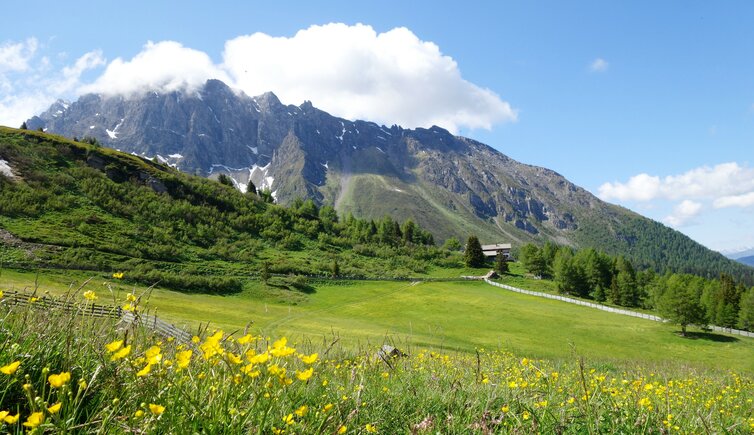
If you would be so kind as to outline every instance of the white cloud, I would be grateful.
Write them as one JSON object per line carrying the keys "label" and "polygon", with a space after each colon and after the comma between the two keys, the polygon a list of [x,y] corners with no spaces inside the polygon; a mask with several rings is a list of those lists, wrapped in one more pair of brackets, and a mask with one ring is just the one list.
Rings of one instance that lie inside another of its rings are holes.
{"label": "white cloud", "polygon": [[336,115],[351,119],[360,118],[388,124],[397,123],[407,127],[438,125],[454,131],[460,127],[489,128],[496,122],[517,120],[517,112],[491,90],[482,88],[463,79],[457,64],[451,57],[443,55],[436,44],[421,40],[407,28],[397,28],[378,34],[370,25],[329,24],[301,30],[292,37],[274,37],[261,33],[238,37],[225,43],[224,66],[233,79],[235,85],[250,96],[273,90],[283,101],[295,103],[310,100],[317,106]]}
{"label": "white cloud", "polygon": [[716,199],[713,204],[715,208],[740,207],[747,207],[754,206],[754,192],[750,192],[745,194],[737,195],[726,196]]}
{"label": "white cloud", "polygon": [[[456,62],[442,53],[436,44],[421,40],[407,28],[396,28],[379,34],[370,26],[333,23],[301,30],[291,37],[273,37],[262,33],[240,36],[226,42],[221,63],[215,64],[208,54],[173,41],[148,42],[139,54],[128,60],[117,58],[108,64],[103,73],[91,83],[83,84],[81,78],[85,71],[104,65],[102,52],[92,51],[79,58],[74,64],[55,71],[48,56],[39,58],[37,40],[32,38],[22,43],[10,43],[0,46],[0,123],[15,125],[48,107],[51,102],[60,97],[72,98],[87,92],[128,96],[149,90],[161,91],[188,90],[201,86],[207,79],[217,78],[253,97],[271,90],[287,103],[298,104],[310,99],[314,105],[337,116],[412,127],[438,125],[453,131],[463,128],[490,128],[497,122],[516,121],[518,112],[491,90],[476,85],[463,78]],[[1,68],[15,72],[24,71],[24,77],[5,77]]]}
{"label": "white cloud", "polygon": [[105,64],[105,60],[99,50],[86,53],[80,57],[71,65],[66,65],[55,70],[49,58],[40,53],[44,47],[39,44],[35,38],[30,38],[22,43],[6,43],[0,46],[0,124],[17,127],[26,119],[47,109],[58,98],[71,96],[81,84],[81,76],[86,71]]}
{"label": "white cloud", "polygon": [[35,54],[38,48],[38,42],[36,38],[29,38],[25,41],[21,42],[12,42],[8,41],[0,45],[0,75],[4,72],[12,71],[16,72],[21,71],[25,71],[29,69],[29,63]]}
{"label": "white cloud", "polygon": [[689,200],[684,200],[675,206],[671,215],[667,216],[663,221],[673,227],[680,227],[688,223],[691,219],[699,214],[704,206],[700,203]]}
{"label": "white cloud", "polygon": [[103,74],[91,84],[83,86],[78,90],[82,93],[99,93],[107,95],[123,95],[128,96],[149,90],[163,91],[167,92],[195,88],[202,85],[208,79],[215,78],[225,81],[229,81],[227,75],[215,65],[206,53],[186,47],[175,41],[165,41],[154,43],[150,41],[144,46],[142,51],[129,61],[117,58],[110,63]]}
{"label": "white cloud", "polygon": [[589,66],[589,70],[592,72],[600,73],[605,72],[609,69],[609,64],[605,59],[601,58],[597,58],[591,62]]}
{"label": "white cloud", "polygon": [[754,191],[754,169],[747,166],[741,166],[735,162],[730,162],[716,165],[712,167],[705,166],[693,169],[679,175],[672,175],[662,178],[643,173],[632,177],[625,183],[616,182],[612,183],[605,183],[599,187],[599,192],[598,196],[604,200],[635,201],[650,201],[656,199],[668,199],[672,200],[687,199],[715,199],[730,196],[747,194]]}

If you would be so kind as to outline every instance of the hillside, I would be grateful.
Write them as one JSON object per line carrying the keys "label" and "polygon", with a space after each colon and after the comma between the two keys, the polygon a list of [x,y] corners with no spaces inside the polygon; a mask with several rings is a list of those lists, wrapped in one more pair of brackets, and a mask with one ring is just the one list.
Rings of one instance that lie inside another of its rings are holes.
{"label": "hillside", "polygon": [[[238,292],[242,287],[242,278],[260,274],[266,264],[270,273],[331,274],[336,263],[340,274],[358,276],[404,276],[426,273],[436,263],[451,267],[459,266],[460,255],[433,247],[431,235],[412,223],[399,224],[386,217],[376,222],[348,218],[341,222],[331,207],[317,208],[310,200],[285,207],[265,202],[263,196],[242,193],[230,186],[200,177],[185,174],[167,166],[107,148],[38,132],[0,128],[0,160],[6,169],[0,177],[0,244],[3,264],[14,263],[129,272],[127,278],[188,291]],[[306,286],[294,280],[282,284],[306,290]]]}
{"label": "hillside", "polygon": [[91,136],[110,147],[152,158],[186,172],[215,178],[222,173],[230,175],[241,192],[246,190],[250,180],[258,189],[269,189],[281,204],[291,204],[297,198],[311,198],[316,204],[333,206],[343,215],[349,212],[360,218],[378,219],[388,214],[402,221],[409,218],[431,231],[439,242],[453,235],[462,240],[476,233],[484,243],[506,241],[515,244],[551,241],[576,247],[594,247],[615,255],[623,254],[642,267],[717,276],[721,271],[754,283],[754,269],[729,260],[672,229],[623,208],[602,201],[552,170],[519,163],[486,145],[436,127],[413,130],[333,117],[306,102],[299,106],[284,105],[271,93],[251,98],[216,80],[209,80],[198,92],[147,93],[131,99],[87,94],[74,103],[58,102],[44,113],[27,121],[28,127],[73,137]]}
{"label": "hillside", "polygon": [[743,257],[736,259],[736,261],[749,266],[754,266],[754,256],[746,256],[748,257]]}

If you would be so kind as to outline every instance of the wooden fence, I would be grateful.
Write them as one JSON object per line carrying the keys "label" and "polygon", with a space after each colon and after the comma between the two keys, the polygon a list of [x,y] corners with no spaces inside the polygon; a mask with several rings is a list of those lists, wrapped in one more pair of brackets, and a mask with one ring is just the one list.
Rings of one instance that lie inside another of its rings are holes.
{"label": "wooden fence", "polygon": [[166,338],[171,337],[183,343],[190,343],[192,335],[185,330],[177,327],[151,314],[129,311],[119,307],[88,302],[75,302],[65,298],[52,297],[48,295],[36,296],[30,293],[14,291],[5,291],[1,300],[3,304],[10,306],[32,306],[42,309],[55,309],[77,314],[101,318],[108,318],[119,319],[119,324],[123,326],[133,326],[142,327]]}
{"label": "wooden fence", "polygon": [[[666,320],[658,316],[634,311],[616,308],[564,296],[526,290],[491,281],[490,279],[485,279],[485,283],[501,288],[519,293],[556,300],[597,309],[613,313],[635,317],[654,321],[665,322]],[[745,331],[731,328],[725,328],[717,326],[709,326],[709,330],[754,338],[754,332]]]}

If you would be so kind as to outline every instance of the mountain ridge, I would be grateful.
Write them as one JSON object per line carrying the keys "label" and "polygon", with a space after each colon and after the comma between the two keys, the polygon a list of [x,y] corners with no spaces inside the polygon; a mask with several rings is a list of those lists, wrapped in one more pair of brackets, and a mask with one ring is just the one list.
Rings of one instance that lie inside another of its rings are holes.
{"label": "mountain ridge", "polygon": [[483,143],[450,133],[439,127],[405,129],[396,125],[389,127],[366,121],[351,121],[329,115],[307,101],[298,106],[284,104],[271,92],[253,98],[236,92],[223,83],[212,79],[196,92],[146,93],[135,99],[86,95],[72,103],[56,103],[48,111],[27,121],[28,128],[40,128],[69,137],[92,136],[107,146],[163,161],[184,171],[216,178],[221,172],[232,177],[238,189],[245,190],[250,180],[257,188],[270,190],[279,202],[289,204],[297,198],[310,198],[319,204],[335,205],[341,214],[375,219],[388,214],[402,221],[409,218],[432,231],[438,240],[477,234],[485,242],[511,241],[515,244],[550,241],[577,247],[596,247],[612,254],[624,254],[641,266],[708,275],[728,271],[743,276],[754,272],[738,266],[676,231],[619,206],[607,203],[550,169],[520,163]]}

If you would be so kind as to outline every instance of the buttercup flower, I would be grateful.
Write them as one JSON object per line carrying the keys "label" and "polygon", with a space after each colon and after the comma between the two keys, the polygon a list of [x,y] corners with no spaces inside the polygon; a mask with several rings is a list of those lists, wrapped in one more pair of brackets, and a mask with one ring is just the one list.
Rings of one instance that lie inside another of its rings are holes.
{"label": "buttercup flower", "polygon": [[20,361],[16,361],[2,367],[0,367],[0,372],[7,375],[11,375],[15,373],[19,367],[20,365]]}
{"label": "buttercup flower", "polygon": [[156,404],[149,404],[149,408],[152,414],[159,416],[160,415],[164,412],[165,408],[166,407]]}
{"label": "buttercup flower", "polygon": [[54,388],[60,388],[68,382],[70,381],[71,376],[70,372],[60,372],[62,373],[50,375],[48,378],[50,385]]}

